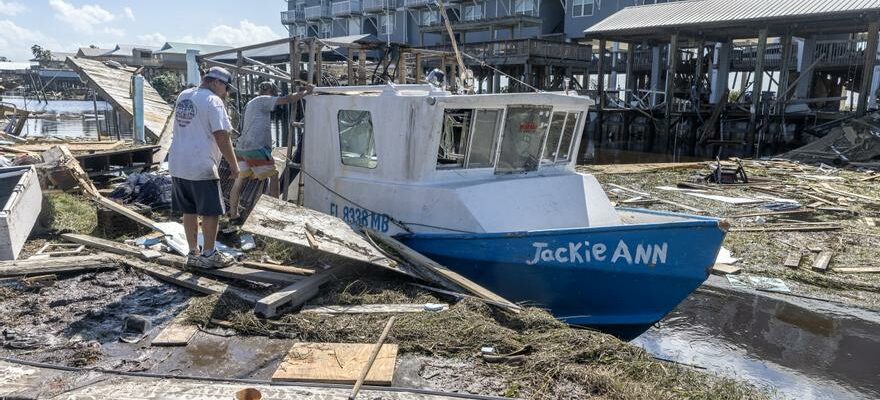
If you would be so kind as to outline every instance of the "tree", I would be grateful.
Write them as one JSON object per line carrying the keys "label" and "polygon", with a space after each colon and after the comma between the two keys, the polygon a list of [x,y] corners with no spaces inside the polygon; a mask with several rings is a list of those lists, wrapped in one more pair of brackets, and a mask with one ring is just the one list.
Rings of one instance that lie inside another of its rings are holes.
{"label": "tree", "polygon": [[10,60],[9,58],[4,56],[0,56],[0,62],[9,62]]}
{"label": "tree", "polygon": [[171,72],[165,72],[154,77],[150,82],[150,83],[165,101],[171,103],[175,101],[177,95],[181,89],[180,79],[177,75]]}
{"label": "tree", "polygon": [[52,55],[51,51],[47,49],[43,49],[40,45],[34,44],[31,48],[31,50],[35,60],[41,64],[39,65],[44,65],[50,61],[51,61]]}

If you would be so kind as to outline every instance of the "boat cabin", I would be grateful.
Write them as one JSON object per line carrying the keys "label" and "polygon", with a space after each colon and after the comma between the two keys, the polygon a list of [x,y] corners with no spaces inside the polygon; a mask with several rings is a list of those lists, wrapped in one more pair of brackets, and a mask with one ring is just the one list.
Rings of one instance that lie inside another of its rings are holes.
{"label": "boat cabin", "polygon": [[485,233],[570,228],[617,224],[620,220],[595,178],[574,172],[577,150],[591,100],[579,96],[549,93],[474,95],[454,95],[429,85],[319,88],[316,96],[308,97],[303,159],[305,176],[304,205],[334,215],[350,223],[392,234],[407,232],[432,233]]}

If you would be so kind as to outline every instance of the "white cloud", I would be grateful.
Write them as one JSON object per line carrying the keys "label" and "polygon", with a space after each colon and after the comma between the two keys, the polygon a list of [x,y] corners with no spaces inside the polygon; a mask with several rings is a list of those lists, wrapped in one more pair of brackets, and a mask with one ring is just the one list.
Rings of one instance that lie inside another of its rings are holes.
{"label": "white cloud", "polygon": [[129,7],[125,7],[124,9],[124,13],[126,17],[130,19],[132,21],[136,21],[136,19],[132,9]]}
{"label": "white cloud", "polygon": [[145,45],[156,46],[160,46],[164,45],[167,41],[167,37],[161,33],[155,32],[157,33],[146,34],[137,36],[138,42]]}
{"label": "white cloud", "polygon": [[114,15],[99,5],[85,5],[79,8],[62,0],[49,0],[49,4],[55,12],[55,18],[66,23],[72,28],[78,32],[90,34],[94,32],[95,26],[109,22],[115,19]]}
{"label": "white cloud", "polygon": [[284,37],[276,32],[268,26],[255,24],[247,20],[239,21],[238,27],[223,25],[219,25],[212,28],[204,37],[198,38],[194,38],[190,36],[183,38],[183,41],[211,44],[234,46],[239,46],[269,41]]}
{"label": "white cloud", "polygon": [[29,48],[35,44],[51,50],[60,51],[60,46],[58,42],[46,36],[39,31],[29,29],[16,25],[13,21],[7,20],[0,20],[0,56],[5,56],[17,61],[25,61],[33,57]]}
{"label": "white cloud", "polygon": [[101,31],[106,34],[114,37],[121,38],[125,36],[125,31],[122,29],[116,28],[106,27]]}
{"label": "white cloud", "polygon": [[21,3],[14,1],[8,1],[0,0],[0,15],[15,16],[27,10],[27,7]]}

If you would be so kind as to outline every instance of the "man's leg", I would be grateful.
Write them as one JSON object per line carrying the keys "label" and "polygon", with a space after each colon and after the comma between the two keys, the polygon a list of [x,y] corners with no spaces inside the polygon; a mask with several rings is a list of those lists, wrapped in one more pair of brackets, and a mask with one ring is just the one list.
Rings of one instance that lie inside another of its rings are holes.
{"label": "man's leg", "polygon": [[197,234],[198,236],[198,218],[196,214],[183,214],[183,222],[185,233],[186,238],[190,253],[198,253]]}
{"label": "man's leg", "polygon": [[201,216],[202,222],[202,228],[204,243],[202,254],[213,254],[218,230],[219,220],[219,216]]}
{"label": "man's leg", "polygon": [[229,204],[230,208],[229,213],[230,218],[235,218],[239,217],[239,211],[240,193],[243,185],[246,178],[239,176],[235,180],[232,188],[230,194]]}

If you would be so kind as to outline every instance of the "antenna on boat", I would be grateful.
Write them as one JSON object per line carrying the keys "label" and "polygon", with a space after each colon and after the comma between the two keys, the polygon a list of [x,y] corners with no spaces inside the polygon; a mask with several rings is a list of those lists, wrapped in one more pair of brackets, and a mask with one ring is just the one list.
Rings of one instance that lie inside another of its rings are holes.
{"label": "antenna on boat", "polygon": [[442,15],[445,27],[450,39],[457,62],[461,85],[467,93],[472,93],[474,88],[473,87],[474,80],[473,73],[466,68],[460,51],[459,50],[445,7],[443,0],[435,0],[439,6],[441,15]]}

